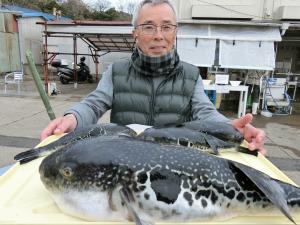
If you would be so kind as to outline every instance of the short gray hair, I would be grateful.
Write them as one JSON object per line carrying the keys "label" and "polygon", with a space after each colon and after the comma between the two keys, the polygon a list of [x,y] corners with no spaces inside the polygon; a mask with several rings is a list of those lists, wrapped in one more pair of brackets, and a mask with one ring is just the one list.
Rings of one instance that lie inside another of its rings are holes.
{"label": "short gray hair", "polygon": [[177,14],[175,9],[171,2],[168,0],[143,0],[137,5],[134,11],[132,18],[132,24],[134,28],[137,26],[137,22],[139,14],[139,13],[141,9],[144,5],[149,4],[152,6],[163,4],[168,4],[171,8],[173,10],[177,23]]}

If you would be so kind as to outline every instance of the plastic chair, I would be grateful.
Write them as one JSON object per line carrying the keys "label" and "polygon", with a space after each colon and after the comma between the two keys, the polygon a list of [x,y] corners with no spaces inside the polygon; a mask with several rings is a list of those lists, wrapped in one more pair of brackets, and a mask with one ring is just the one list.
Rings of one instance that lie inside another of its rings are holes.
{"label": "plastic chair", "polygon": [[19,95],[20,91],[20,87],[21,83],[23,80],[23,73],[21,72],[11,72],[13,73],[6,74],[4,79],[5,85],[5,94],[7,91],[7,85],[10,84],[16,84],[17,86],[17,91]]}

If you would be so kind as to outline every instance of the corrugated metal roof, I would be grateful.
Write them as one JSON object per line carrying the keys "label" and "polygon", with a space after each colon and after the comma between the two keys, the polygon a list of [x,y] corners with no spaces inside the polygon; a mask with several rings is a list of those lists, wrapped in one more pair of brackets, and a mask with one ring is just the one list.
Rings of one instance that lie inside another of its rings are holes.
{"label": "corrugated metal roof", "polygon": [[38,24],[57,25],[58,26],[70,25],[74,25],[93,26],[132,26],[131,21],[115,21],[117,20],[111,21],[102,21],[98,20],[94,21],[86,20],[66,20],[62,21],[58,20],[54,20],[54,21],[41,22],[37,22],[37,24]]}
{"label": "corrugated metal roof", "polygon": [[[17,6],[15,5],[3,5],[2,8],[2,10],[7,10],[15,12],[20,12],[20,13],[23,18],[34,17],[41,17],[45,19],[47,21],[53,21],[58,19],[54,16],[54,15],[31,9]],[[70,18],[64,17],[60,17],[61,20],[71,20]]]}
{"label": "corrugated metal roof", "polygon": [[69,35],[76,35],[98,51],[115,52],[132,52],[134,47],[135,41],[132,35],[132,26],[130,21],[70,21],[52,21],[48,22],[39,22],[36,24],[42,24],[47,25],[47,31],[44,31],[48,37],[72,37]]}

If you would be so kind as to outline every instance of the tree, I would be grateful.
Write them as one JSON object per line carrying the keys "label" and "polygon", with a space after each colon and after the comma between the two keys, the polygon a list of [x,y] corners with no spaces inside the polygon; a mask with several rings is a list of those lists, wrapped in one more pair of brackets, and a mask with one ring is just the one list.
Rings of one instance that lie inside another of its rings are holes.
{"label": "tree", "polygon": [[135,1],[131,1],[127,3],[127,13],[131,15],[132,17],[135,8],[137,4]]}
{"label": "tree", "polygon": [[62,3],[61,8],[62,6],[62,12],[63,16],[66,16],[76,20],[82,20],[89,17],[90,13],[90,12],[86,4],[81,0],[67,0],[66,2]]}
{"label": "tree", "polygon": [[97,0],[93,5],[94,10],[101,12],[103,12],[107,10],[111,7],[111,2],[108,0]]}
{"label": "tree", "polygon": [[[2,0],[2,4],[15,5],[32,9],[52,14],[54,8],[61,11],[63,16],[68,17],[75,20],[127,20],[127,21],[131,19],[129,13],[124,12],[124,9],[126,9],[132,13],[131,9],[132,7],[126,8],[127,1],[119,0],[120,9],[118,11],[114,8],[112,8],[109,0],[96,0],[96,2],[92,7],[84,3],[83,0],[64,0],[63,3],[59,3],[55,0]],[[129,1],[135,1],[131,0]]]}
{"label": "tree", "polygon": [[122,0],[118,0],[117,4],[116,2],[117,8],[117,10],[123,12],[124,12],[125,7],[126,3],[126,1]]}

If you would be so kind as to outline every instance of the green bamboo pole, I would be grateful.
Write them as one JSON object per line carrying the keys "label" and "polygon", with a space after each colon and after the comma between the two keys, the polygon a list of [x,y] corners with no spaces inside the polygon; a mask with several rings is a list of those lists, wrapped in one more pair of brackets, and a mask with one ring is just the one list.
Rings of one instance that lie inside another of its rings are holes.
{"label": "green bamboo pole", "polygon": [[48,96],[45,91],[43,87],[43,83],[42,82],[39,74],[36,68],[33,57],[31,51],[27,50],[26,53],[26,57],[29,64],[30,69],[32,73],[36,86],[41,97],[45,107],[47,111],[47,113],[50,119],[51,120],[55,119],[55,115],[50,104]]}

